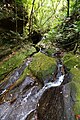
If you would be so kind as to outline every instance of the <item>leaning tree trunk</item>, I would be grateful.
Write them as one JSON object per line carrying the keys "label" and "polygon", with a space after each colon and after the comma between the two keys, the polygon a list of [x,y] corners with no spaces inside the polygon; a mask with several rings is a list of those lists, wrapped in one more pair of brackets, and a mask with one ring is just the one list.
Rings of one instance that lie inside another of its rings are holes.
{"label": "leaning tree trunk", "polygon": [[35,0],[33,0],[31,12],[29,20],[29,35],[30,35],[32,31],[33,19],[33,11]]}
{"label": "leaning tree trunk", "polygon": [[67,0],[67,17],[69,17],[69,10],[70,4],[70,0]]}

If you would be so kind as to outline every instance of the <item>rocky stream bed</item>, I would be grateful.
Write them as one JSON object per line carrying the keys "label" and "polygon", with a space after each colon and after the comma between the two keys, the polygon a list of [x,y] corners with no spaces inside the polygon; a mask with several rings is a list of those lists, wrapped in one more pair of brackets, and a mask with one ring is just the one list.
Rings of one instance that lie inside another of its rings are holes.
{"label": "rocky stream bed", "polygon": [[74,103],[74,95],[71,91],[70,83],[69,85],[70,80],[70,76],[67,72],[65,67],[60,59],[57,59],[56,68],[55,73],[53,70],[53,74],[52,77],[46,79],[42,84],[42,80],[39,82],[38,78],[27,75],[23,82],[17,85],[16,84],[17,81],[23,72],[25,68],[29,67],[29,63],[30,65],[33,60],[33,57],[29,57],[23,64],[20,68],[18,68],[11,74],[9,79],[7,81],[0,84],[0,120],[74,120],[74,114],[72,108],[72,107]]}
{"label": "rocky stream bed", "polygon": [[[68,51],[73,49],[74,45],[75,44],[71,44],[75,41],[73,40],[77,41],[80,39],[79,35],[80,35],[77,31],[76,26],[79,28],[80,8],[74,13],[65,21],[63,22],[66,23],[62,26],[60,35],[60,37],[58,33],[57,40],[57,44],[60,43],[62,47],[66,49],[67,51],[65,55],[64,55],[62,59],[57,58],[56,53],[54,57],[54,53],[56,52],[56,45],[55,43],[53,44],[54,40],[52,36],[52,43],[51,43],[49,38],[47,39],[41,35],[40,31],[33,31],[29,39],[28,36],[23,36],[25,27],[28,22],[28,14],[25,10],[22,4],[17,4],[17,6],[15,5],[15,1],[13,0],[1,0],[0,3],[0,120],[76,120],[80,119],[80,47],[79,48],[78,52],[79,54],[73,54],[72,52],[68,52]],[[62,35],[62,29],[65,28],[64,30]],[[48,56],[52,56],[53,53],[53,58]],[[70,27],[65,27],[65,26],[69,26]],[[67,43],[64,41],[67,40]],[[58,48],[60,46],[58,45],[57,45]],[[44,49],[43,51],[41,50]]]}

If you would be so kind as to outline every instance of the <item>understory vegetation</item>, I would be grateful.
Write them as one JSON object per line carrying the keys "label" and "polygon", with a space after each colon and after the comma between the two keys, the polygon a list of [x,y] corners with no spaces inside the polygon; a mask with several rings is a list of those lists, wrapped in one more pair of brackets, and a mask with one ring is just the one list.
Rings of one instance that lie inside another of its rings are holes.
{"label": "understory vegetation", "polygon": [[[75,89],[76,93],[76,102],[73,108],[75,115],[80,113],[80,60],[80,0],[3,0],[1,1],[0,2],[0,85],[6,81],[8,81],[11,74],[18,69],[22,67],[22,66],[28,58],[32,58],[32,60],[28,68],[25,68],[20,76],[17,80],[14,85],[14,87],[20,85],[20,84],[26,77],[27,76],[35,77],[35,78],[40,80],[40,82],[44,81],[45,79],[50,78],[53,73],[54,70],[55,72],[57,57],[61,59],[66,67],[71,76],[72,81],[69,83],[73,83],[75,87],[72,87]],[[55,53],[60,53],[58,52],[65,54],[63,55],[58,57]]]}

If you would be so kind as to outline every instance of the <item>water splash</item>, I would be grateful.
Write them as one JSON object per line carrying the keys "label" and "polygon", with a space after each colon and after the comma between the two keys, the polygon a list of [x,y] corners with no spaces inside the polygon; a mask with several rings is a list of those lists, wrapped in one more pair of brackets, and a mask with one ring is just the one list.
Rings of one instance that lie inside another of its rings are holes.
{"label": "water splash", "polygon": [[4,94],[8,88],[16,82],[19,78],[23,72],[26,67],[28,67],[28,66],[32,60],[30,57],[30,59],[28,58],[26,62],[19,68],[15,70],[15,71],[10,77],[7,84],[5,86],[0,93],[0,95]]}
{"label": "water splash", "polygon": [[61,75],[56,81],[47,83],[44,85],[44,87],[34,96],[38,99],[40,99],[43,93],[48,89],[53,87],[57,87],[61,85],[64,79],[64,76],[66,75]]}

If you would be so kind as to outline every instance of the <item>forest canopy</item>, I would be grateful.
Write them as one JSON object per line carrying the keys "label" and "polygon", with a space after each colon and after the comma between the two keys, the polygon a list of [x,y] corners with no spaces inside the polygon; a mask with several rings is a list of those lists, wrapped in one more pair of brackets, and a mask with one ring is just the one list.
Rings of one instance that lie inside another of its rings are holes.
{"label": "forest canopy", "polygon": [[50,0],[46,1],[48,0],[22,0],[23,4],[25,8],[28,13],[28,20],[29,20],[27,24],[27,27],[29,27],[29,30],[30,32],[34,30],[39,30],[43,32],[48,31],[54,28],[60,24],[61,24],[61,23],[66,17],[70,15],[73,10],[76,3],[76,1],[74,0]]}
{"label": "forest canopy", "polygon": [[29,120],[33,119],[40,120],[44,119],[45,120],[61,120],[65,119],[74,120],[74,118],[78,119],[80,116],[80,0],[0,0],[0,114],[0,120],[9,120],[14,119],[19,120]]}

